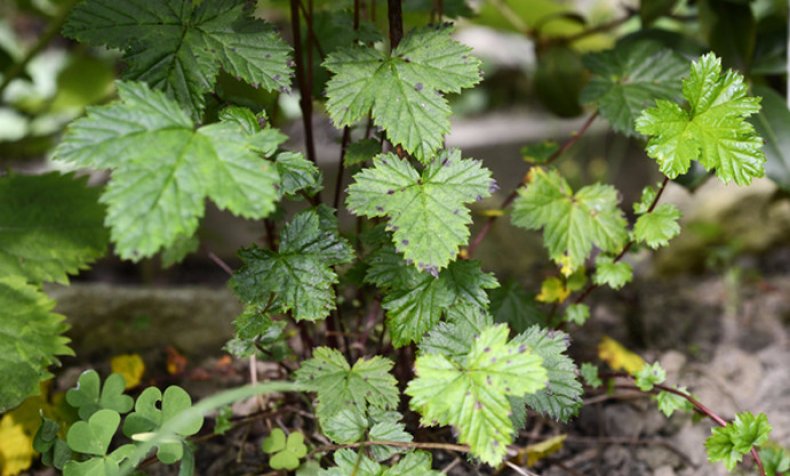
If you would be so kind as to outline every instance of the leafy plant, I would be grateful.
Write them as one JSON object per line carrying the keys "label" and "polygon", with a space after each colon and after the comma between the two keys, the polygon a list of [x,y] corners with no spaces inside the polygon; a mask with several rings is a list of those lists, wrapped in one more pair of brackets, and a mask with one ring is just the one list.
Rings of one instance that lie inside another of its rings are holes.
{"label": "leafy plant", "polygon": [[[272,26],[246,0],[85,1],[65,3],[33,56],[58,32],[83,44],[120,50],[124,79],[113,83],[118,98],[93,97],[83,116],[71,121],[50,157],[59,167],[104,172],[100,187],[69,174],[0,176],[0,350],[0,413],[12,409],[38,390],[58,356],[71,354],[64,321],[42,289],[45,282],[63,283],[103,255],[109,240],[119,258],[136,262],[157,258],[167,267],[202,249],[200,228],[209,198],[218,209],[263,225],[262,238],[239,252],[238,270],[210,254],[230,275],[230,286],[244,306],[225,349],[237,357],[275,361],[283,379],[212,396],[196,404],[182,387],[146,388],[133,399],[122,376],[86,371],[64,398],[80,419],[73,422],[44,415],[33,442],[43,461],[69,475],[127,475],[146,458],[180,466],[180,475],[193,474],[205,413],[221,408],[214,425],[215,436],[234,431],[231,402],[267,392],[270,410],[285,415],[260,443],[269,468],[302,474],[380,476],[438,474],[431,451],[463,453],[476,469],[529,466],[563,447],[564,434],[528,444],[520,436],[529,412],[564,424],[579,414],[586,394],[606,386],[630,388],[651,395],[661,413],[697,412],[718,424],[705,444],[709,459],[732,470],[750,453],[762,474],[787,472],[787,452],[770,444],[767,416],[742,411],[730,423],[697,400],[685,386],[668,384],[665,370],[607,337],[600,342],[597,359],[612,370],[601,372],[597,363],[576,362],[569,353],[574,333],[597,315],[586,298],[602,285],[618,291],[635,278],[629,252],[666,248],[681,232],[680,209],[662,199],[670,181],[691,184],[697,167],[726,184],[747,185],[767,172],[783,188],[790,182],[781,139],[790,127],[782,97],[768,88],[772,55],[722,41],[719,22],[701,35],[713,51],[688,45],[687,36],[661,28],[660,20],[675,21],[676,1],[645,2],[622,19],[598,27],[551,1],[482,1],[476,23],[526,34],[535,40],[537,59],[534,86],[547,108],[561,115],[589,114],[570,138],[525,145],[521,152],[524,177],[497,208],[484,201],[498,193],[497,181],[486,165],[445,144],[452,112],[476,103],[462,92],[479,84],[488,68],[453,36],[454,27],[442,20],[472,15],[465,1],[387,1],[384,18],[375,11],[386,2],[272,1]],[[577,177],[558,164],[600,116],[653,159],[662,177],[625,211],[623,197],[613,184]],[[501,216],[515,226],[537,232],[552,264],[530,293],[519,279],[501,279],[474,255]],[[325,181],[313,129],[314,103],[341,132],[337,177]],[[289,138],[279,130],[296,96],[289,96],[292,76],[298,89],[306,155],[283,149]],[[713,17],[752,10],[742,6],[691,8],[703,23]],[[597,38],[639,16],[643,29],[622,38]],[[0,92],[24,74],[30,56],[3,74]],[[280,37],[276,22],[290,18],[292,48]]]}

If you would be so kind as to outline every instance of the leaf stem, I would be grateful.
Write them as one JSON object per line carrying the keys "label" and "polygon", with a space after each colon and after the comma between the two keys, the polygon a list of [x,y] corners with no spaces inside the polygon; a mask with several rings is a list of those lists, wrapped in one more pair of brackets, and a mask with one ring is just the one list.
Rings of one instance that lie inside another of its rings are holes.
{"label": "leaf stem", "polygon": [[[655,384],[654,387],[659,390],[676,395],[686,400],[700,413],[706,416],[720,426],[724,427],[727,425],[727,421],[710,408],[700,402],[690,394],[681,391],[666,385],[660,384]],[[766,476],[766,472],[759,453],[755,447],[751,447],[750,453],[759,469],[761,476]],[[632,375],[621,372],[610,374],[611,377],[623,377],[631,380],[635,380]],[[643,391],[635,385],[617,385],[616,388]],[[647,393],[656,393],[655,390]]]}
{"label": "leaf stem", "polygon": [[59,13],[47,27],[43,34],[40,36],[34,45],[24,56],[20,61],[13,64],[3,72],[2,79],[0,82],[0,103],[2,100],[2,94],[11,82],[24,72],[31,60],[44,50],[59,32],[61,28],[65,23],[77,0],[67,0],[63,4]]}
{"label": "leaf stem", "polygon": [[401,0],[387,0],[390,47],[393,51],[398,46],[403,36],[403,24]]}
{"label": "leaf stem", "polygon": [[305,136],[306,155],[311,162],[317,165],[312,123],[312,97],[305,71],[304,60],[301,37],[301,28],[299,10],[299,0],[291,0],[290,3],[292,32],[293,36],[296,76],[297,83],[300,95],[300,106],[302,113],[302,117]]}
{"label": "leaf stem", "polygon": [[[598,115],[598,111],[594,111],[583,124],[578,131],[574,131],[552,155],[547,159],[543,165],[547,165],[553,163],[577,142],[590,127]],[[467,256],[471,257],[482,242],[489,233],[499,216],[496,215],[489,217],[471,241],[467,249]],[[499,208],[504,209],[511,205],[513,201],[517,198],[519,188],[526,182],[522,181],[503,201]]]}
{"label": "leaf stem", "polygon": [[[665,176],[657,192],[646,213],[652,212],[658,204],[669,182],[669,178]],[[593,291],[600,286],[591,282],[573,302],[574,304],[578,304],[584,301]],[[630,240],[623,248],[618,255],[614,258],[613,262],[618,262],[623,259],[630,249],[635,244],[634,240]]]}

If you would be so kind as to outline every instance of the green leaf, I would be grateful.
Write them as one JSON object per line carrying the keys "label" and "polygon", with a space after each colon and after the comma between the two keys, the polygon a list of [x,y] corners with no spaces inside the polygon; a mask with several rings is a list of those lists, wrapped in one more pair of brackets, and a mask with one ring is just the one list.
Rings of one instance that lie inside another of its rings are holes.
{"label": "green leaf", "polygon": [[658,191],[662,185],[659,181],[655,186],[649,185],[643,189],[639,201],[634,202],[633,206],[633,210],[636,215],[641,215],[647,213],[656,198]]}
{"label": "green leaf", "polygon": [[319,476],[409,476],[413,475],[428,476],[441,476],[442,473],[431,469],[431,457],[430,453],[419,451],[407,453],[396,465],[388,468],[382,466],[363,454],[359,454],[351,449],[342,449],[335,452],[334,457],[335,466],[327,469],[323,469],[319,472]]}
{"label": "green leaf", "polygon": [[394,347],[399,347],[421,340],[423,335],[437,324],[446,310],[454,301],[454,297],[447,285],[446,280],[428,275],[423,275],[422,280],[412,288],[408,288],[388,293],[382,303],[382,307],[387,311],[387,324]]}
{"label": "green leaf", "polygon": [[263,218],[273,211],[277,194],[275,186],[280,180],[275,167],[260,158],[250,143],[251,138],[236,121],[215,123],[193,131],[193,123],[177,104],[160,92],[149,89],[144,83],[118,83],[120,100],[105,106],[89,108],[88,115],[72,123],[54,153],[56,159],[81,167],[113,170],[113,175],[100,201],[108,205],[107,222],[118,253],[122,258],[139,260],[194,234],[205,207],[205,200],[208,196],[221,208],[246,218]]}
{"label": "green leaf", "polygon": [[121,463],[128,459],[135,450],[135,445],[127,444],[118,448],[108,455],[100,456],[96,456],[85,461],[80,462],[73,460],[69,461],[64,467],[63,476],[115,476],[121,474],[120,467]]}
{"label": "green leaf", "polygon": [[562,267],[563,273],[567,276],[584,264],[594,245],[607,252],[617,252],[624,246],[628,237],[625,219],[622,212],[618,207],[618,195],[616,190],[608,185],[596,184],[587,186],[574,193],[563,177],[556,170],[537,168],[530,170],[530,183],[519,191],[519,195],[514,204],[512,220],[515,225],[534,230],[544,228],[544,244],[548,248],[550,257]]}
{"label": "green leaf", "polygon": [[58,364],[57,355],[74,355],[68,345],[69,339],[62,335],[68,328],[64,321],[64,316],[51,312],[54,306],[53,302],[37,288],[29,284],[20,276],[0,276],[0,373],[3,377],[3,383],[0,387],[0,414],[18,406],[27,396],[39,394],[39,382],[52,376],[47,369],[50,365]]}
{"label": "green leaf", "polygon": [[482,331],[493,324],[492,318],[484,309],[467,304],[453,307],[448,313],[447,321],[440,323],[431,330],[420,343],[419,348],[421,352],[429,354],[440,354],[459,364],[463,364],[465,358],[471,349],[472,344]]}
{"label": "green leaf", "polygon": [[534,144],[530,144],[521,148],[520,152],[524,161],[531,164],[542,164],[548,161],[559,149],[559,145],[554,141],[549,140]]}
{"label": "green leaf", "polygon": [[87,421],[80,421],[73,424],[70,428],[67,435],[67,442],[70,448],[76,452],[90,455],[101,456],[106,455],[113,437],[119,425],[121,419],[119,413],[113,410],[107,409],[102,409],[93,414]]}
{"label": "green leaf", "polygon": [[483,309],[488,308],[488,297],[485,290],[499,286],[492,274],[484,273],[480,268],[479,262],[471,260],[453,262],[435,278],[433,276],[413,271],[418,277],[404,286],[387,293],[381,305],[387,312],[387,322],[393,345],[398,348],[411,342],[420,342],[424,334],[433,328],[439,321],[442,315],[463,303],[467,303]]}
{"label": "green leaf", "polygon": [[736,415],[735,420],[722,427],[713,428],[705,444],[709,461],[713,462],[722,461],[727,469],[732,471],[741,460],[743,456],[749,452],[753,446],[759,446],[767,440],[772,429],[765,415],[761,413],[755,416],[747,411]]}
{"label": "green leaf", "polygon": [[381,142],[372,138],[368,138],[350,144],[347,149],[344,158],[344,165],[348,168],[356,165],[363,164],[371,160],[381,152]]}
{"label": "green leaf", "polygon": [[66,401],[73,407],[78,409],[80,418],[86,420],[93,414],[102,409],[110,409],[122,414],[131,411],[135,399],[123,393],[125,389],[125,381],[122,375],[114,373],[107,377],[102,386],[99,375],[96,371],[91,369],[84,372],[80,375],[77,386],[66,391]]}
{"label": "green leaf", "polygon": [[[662,390],[656,395],[656,399],[659,410],[668,418],[676,411],[690,411],[693,409],[693,405],[685,398],[676,394]],[[675,390],[688,394],[686,387],[679,387]]]}
{"label": "green leaf", "polygon": [[421,413],[423,424],[453,425],[458,431],[459,442],[470,445],[471,453],[485,463],[496,465],[502,461],[506,451],[506,446],[512,442],[514,430],[508,415],[511,409],[507,396],[522,396],[545,388],[547,377],[546,369],[541,365],[542,359],[530,350],[527,344],[507,341],[508,327],[502,324],[487,327],[474,342],[462,365],[441,354],[423,354],[416,359],[415,366],[416,377],[409,382],[406,393],[411,396],[410,407]]}
{"label": "green leaf", "polygon": [[404,149],[426,163],[442,145],[443,137],[450,129],[450,109],[446,99],[440,93],[458,93],[463,88],[474,86],[480,80],[479,61],[469,54],[471,50],[452,39],[450,27],[441,26],[416,29],[408,33],[395,50],[388,54],[371,47],[358,46],[340,50],[329,55],[324,63],[325,67],[335,74],[327,85],[327,111],[337,127],[349,126],[366,117],[371,110],[375,125],[384,129],[392,143],[402,145]]}
{"label": "green leaf", "polygon": [[688,104],[687,109],[674,102],[663,100],[656,101],[655,107],[645,110],[635,123],[637,131],[650,137],[647,147],[648,156],[657,160],[661,172],[672,179],[688,171],[693,160],[698,160],[706,170],[715,170],[716,175],[725,183],[732,181],[739,185],[748,185],[753,178],[763,176],[765,156],[762,150],[762,141],[746,118],[758,112],[760,108],[760,99],[748,96],[748,90],[741,75],[730,70],[722,75],[721,60],[710,52],[692,64],[690,76],[683,81],[683,94]]}
{"label": "green leaf", "polygon": [[765,86],[755,85],[753,89],[754,94],[762,97],[762,110],[750,120],[758,132],[765,140],[764,148],[767,159],[765,166],[766,174],[784,190],[790,190],[790,111],[784,98],[773,90]]}
{"label": "green leaf", "polygon": [[364,411],[351,405],[349,408],[345,408],[325,419],[322,423],[321,427],[323,433],[334,442],[340,444],[344,444],[356,442],[362,440],[368,427],[368,422]]}
{"label": "green leaf", "polygon": [[[371,427],[369,433],[369,440],[376,441],[412,442],[412,436],[406,429],[404,423],[400,421],[401,415],[396,412],[388,412],[388,416],[384,417],[374,418],[374,420],[378,420]],[[399,447],[379,445],[369,446],[372,456],[378,461],[383,461],[391,457],[396,454],[404,451],[404,449]]]}
{"label": "green leaf", "polygon": [[262,450],[271,455],[269,463],[272,469],[279,470],[283,469],[290,470],[294,470],[300,466],[300,459],[307,455],[307,448],[304,444],[304,435],[300,432],[296,431],[289,434],[287,439],[282,429],[275,428],[269,436],[265,438],[262,444]]}
{"label": "green leaf", "polygon": [[652,41],[640,41],[636,42],[621,42],[612,50],[587,55],[582,59],[585,65],[594,74],[581,94],[581,102],[596,104],[601,115],[608,120],[615,130],[630,136],[636,135],[634,128],[635,120],[643,110],[652,104],[655,99],[676,99],[680,94],[680,79],[688,70],[688,62],[678,54]]}
{"label": "green leaf", "polygon": [[566,355],[570,340],[568,335],[560,331],[552,331],[534,326],[513,338],[513,343],[528,346],[533,353],[541,357],[543,361],[543,365],[548,372],[548,382],[544,388],[525,396],[524,400],[528,407],[543,414],[560,421],[565,422],[577,414],[582,405],[583,388],[577,377],[578,372],[573,360]]}
{"label": "green leaf", "polygon": [[634,226],[634,235],[637,242],[644,243],[648,246],[653,249],[668,245],[670,240],[675,237],[680,233],[680,227],[678,221],[681,216],[680,212],[677,207],[671,204],[659,204],[653,211],[640,215]]}
{"label": "green leaf", "polygon": [[377,156],[373,161],[373,167],[362,170],[354,176],[355,182],[348,189],[347,207],[356,215],[373,218],[385,216],[389,218],[388,229],[393,232],[393,243],[409,262],[413,262],[419,269],[435,275],[452,261],[458,253],[460,246],[468,241],[471,216],[466,204],[490,196],[494,182],[489,171],[477,161],[461,158],[460,150],[455,149],[444,151],[419,173],[408,161],[390,153]]}
{"label": "green leaf", "polygon": [[322,178],[321,173],[317,166],[305,158],[301,153],[289,152],[278,154],[275,160],[275,165],[281,179],[280,191],[283,196],[294,197],[301,191],[305,191],[309,195],[313,195],[319,192],[322,187]]}
{"label": "green leaf", "polygon": [[63,29],[64,35],[84,43],[106,46],[123,50],[125,59],[129,66],[125,74],[126,79],[140,80],[166,92],[168,96],[175,99],[197,119],[205,107],[204,95],[212,90],[220,68],[256,88],[261,87],[267,90],[289,89],[291,71],[289,64],[291,49],[266,23],[252,16],[252,11],[244,0],[227,0],[196,2],[180,0],[165,0],[159,1],[135,0],[120,2],[112,0],[86,0],[75,7]]}
{"label": "green leaf", "polygon": [[75,274],[105,253],[108,239],[108,235],[103,225],[105,209],[98,203],[100,189],[86,187],[86,179],[76,179],[72,176],[51,173],[39,176],[10,175],[0,179],[0,273],[7,276],[15,275],[22,276],[33,282],[52,281],[62,283],[68,283],[68,274]]}
{"label": "green leaf", "polygon": [[[192,406],[192,402],[188,392],[177,386],[169,386],[163,394],[157,387],[150,387],[143,391],[135,403],[135,411],[127,416],[123,426],[123,433],[134,440],[136,435],[158,431],[167,422],[175,418]],[[165,464],[171,464],[181,460],[184,452],[184,447],[187,443],[183,437],[194,435],[199,431],[203,424],[203,417],[191,419],[188,423],[181,427],[177,433],[181,438],[170,439],[158,445],[157,458]]]}
{"label": "green leaf", "polygon": [[590,311],[588,305],[581,303],[576,304],[571,304],[566,308],[564,318],[563,316],[564,321],[573,323],[580,326],[584,324],[590,317]]}
{"label": "green leaf", "polygon": [[635,375],[635,382],[637,387],[644,392],[648,392],[652,390],[655,385],[663,383],[666,378],[666,372],[657,361],[656,362],[650,365],[644,365]]}
{"label": "green leaf", "polygon": [[778,474],[790,471],[790,451],[777,445],[771,444],[759,449],[759,453],[765,468],[767,476],[775,476]]}
{"label": "green leaf", "polygon": [[355,406],[361,411],[365,411],[368,405],[374,408],[385,409],[393,409],[399,402],[399,393],[396,381],[389,372],[394,364],[388,359],[378,356],[367,359],[360,359],[351,367],[339,351],[325,347],[320,347],[315,350],[312,358],[304,362],[296,374],[296,381],[304,385],[310,390],[318,394],[317,414],[322,421],[351,406]]}
{"label": "green leaf", "polygon": [[592,388],[596,388],[600,387],[603,383],[599,376],[599,372],[597,366],[593,364],[588,362],[581,363],[580,373],[586,384]]}
{"label": "green leaf", "polygon": [[279,428],[274,428],[270,434],[262,440],[261,448],[264,453],[273,454],[283,450],[286,448],[286,436],[284,431]]}
{"label": "green leaf", "polygon": [[231,286],[245,303],[267,308],[272,312],[292,312],[295,320],[316,320],[325,318],[336,306],[333,285],[339,281],[333,266],[350,262],[353,258],[353,248],[337,233],[337,224],[330,209],[323,207],[316,209],[308,209],[296,215],[283,229],[278,251],[266,250],[254,246],[240,251],[244,266],[231,278]]}
{"label": "green leaf", "polygon": [[531,326],[536,324],[545,325],[546,317],[540,309],[533,294],[527,293],[523,286],[516,281],[508,280],[499,288],[490,291],[490,310],[495,323],[507,323],[515,333],[521,333]]}
{"label": "green leaf", "polygon": [[601,254],[596,257],[596,263],[595,272],[593,276],[593,282],[597,285],[606,285],[615,290],[619,289],[632,280],[633,276],[633,270],[629,263],[622,261],[615,262],[613,257]]}

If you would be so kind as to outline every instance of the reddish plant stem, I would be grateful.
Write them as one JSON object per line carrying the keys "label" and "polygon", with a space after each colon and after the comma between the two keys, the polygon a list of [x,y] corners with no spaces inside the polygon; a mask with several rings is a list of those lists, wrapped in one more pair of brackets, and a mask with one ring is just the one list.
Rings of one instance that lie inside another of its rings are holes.
{"label": "reddish plant stem", "polygon": [[311,162],[317,163],[313,133],[312,122],[312,98],[305,72],[303,51],[301,37],[301,28],[299,10],[299,0],[291,0],[290,3],[292,32],[293,37],[295,61],[296,78],[300,96],[300,104],[305,135],[306,155]]}
{"label": "reddish plant stem", "polygon": [[[650,213],[655,209],[669,182],[669,178],[665,177],[658,190],[646,213]],[[592,283],[585,288],[582,292],[573,302],[574,304],[578,304],[584,301],[593,291],[599,287],[599,285]],[[635,242],[632,240],[626,244],[618,255],[612,260],[616,263],[623,259]]]}
{"label": "reddish plant stem", "polygon": [[[706,416],[723,428],[727,425],[727,421],[712,410],[700,402],[691,395],[668,386],[661,384],[655,384],[655,388],[681,397],[688,401],[700,413]],[[762,461],[756,448],[752,446],[750,453],[755,462],[758,467],[761,476],[766,476],[766,472]],[[636,385],[616,385],[617,388],[636,390],[642,391]],[[633,377],[627,374],[619,374],[616,376],[627,377],[633,380]]]}
{"label": "reddish plant stem", "polygon": [[[562,144],[546,161],[543,165],[547,165],[554,162],[576,143],[589,128],[597,117],[599,113],[596,111],[585,121],[578,131],[576,131],[569,137]],[[491,216],[486,221],[471,241],[467,249],[467,254],[470,258],[482,242],[490,232],[499,216]],[[504,210],[517,198],[519,187],[524,184],[523,180],[505,199],[500,205],[500,209]]]}

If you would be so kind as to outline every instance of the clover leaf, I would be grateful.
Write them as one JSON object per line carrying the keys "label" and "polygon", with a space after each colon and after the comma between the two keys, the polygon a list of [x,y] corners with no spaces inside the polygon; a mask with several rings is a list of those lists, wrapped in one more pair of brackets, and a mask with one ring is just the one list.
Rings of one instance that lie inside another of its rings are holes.
{"label": "clover leaf", "polygon": [[[178,386],[169,386],[163,394],[157,387],[149,387],[139,396],[135,405],[135,411],[126,418],[123,427],[123,433],[130,438],[137,440],[145,440],[149,434],[161,428],[165,423],[192,406],[192,402],[188,393]],[[183,457],[185,441],[183,437],[194,435],[199,431],[203,424],[203,417],[196,417],[180,429],[175,436],[158,444],[157,458],[163,463],[170,464],[177,462]]]}
{"label": "clover leaf", "polygon": [[280,428],[275,428],[270,435],[263,440],[262,445],[262,450],[266,453],[270,455],[270,465],[272,469],[278,470],[282,469],[293,470],[299,467],[300,461],[307,453],[307,448],[304,444],[304,435],[300,432],[293,432],[286,437],[285,433]]}
{"label": "clover leaf", "polygon": [[110,409],[122,414],[131,410],[134,400],[129,396],[123,394],[125,387],[125,380],[120,374],[112,373],[105,381],[102,387],[98,373],[94,370],[89,370],[82,373],[78,381],[77,387],[69,390],[66,395],[66,401],[73,407],[77,408],[81,419],[86,420],[101,409]]}

